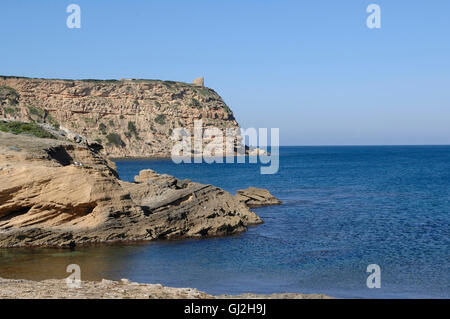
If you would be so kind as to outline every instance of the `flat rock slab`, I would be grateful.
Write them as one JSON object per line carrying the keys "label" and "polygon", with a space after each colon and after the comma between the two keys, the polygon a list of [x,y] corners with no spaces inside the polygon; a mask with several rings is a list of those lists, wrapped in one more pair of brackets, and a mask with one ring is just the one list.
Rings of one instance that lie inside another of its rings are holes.
{"label": "flat rock slab", "polygon": [[144,241],[215,237],[236,234],[247,230],[247,226],[261,224],[262,220],[243,203],[227,192],[215,186],[201,184],[148,170],[141,171],[134,184],[119,180],[117,172],[113,163],[88,147],[72,142],[18,135],[0,132],[0,247],[67,247],[103,243]]}
{"label": "flat rock slab", "polygon": [[249,187],[248,189],[238,190],[235,196],[237,200],[245,204],[250,208],[267,206],[274,205],[279,205],[283,203],[280,200],[274,196],[267,190],[253,187]]}

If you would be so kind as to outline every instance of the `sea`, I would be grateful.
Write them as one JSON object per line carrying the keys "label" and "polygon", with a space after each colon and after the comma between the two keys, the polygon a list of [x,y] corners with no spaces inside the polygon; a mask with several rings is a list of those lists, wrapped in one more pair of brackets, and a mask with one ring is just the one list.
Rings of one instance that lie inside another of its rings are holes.
{"label": "sea", "polygon": [[[301,293],[321,293],[340,298],[450,298],[450,146],[326,146],[320,147],[280,147],[279,172],[272,175],[261,175],[259,163],[211,164],[175,164],[169,159],[116,160],[116,164],[121,180],[130,181],[143,169],[150,169],[182,178],[218,186],[234,194],[237,190],[253,186],[267,189],[282,201],[282,205],[253,209],[264,220],[264,224],[250,227],[247,232],[230,237],[132,244],[104,245],[68,250],[46,249],[0,249],[0,277],[40,280],[50,278],[65,278],[67,264],[79,264],[83,280],[119,279],[124,278],[143,283],[156,283],[176,287],[193,287],[211,294],[272,293],[296,292]],[[373,287],[373,276],[377,276],[379,287]],[[379,271],[373,272],[373,265],[377,265]]]}

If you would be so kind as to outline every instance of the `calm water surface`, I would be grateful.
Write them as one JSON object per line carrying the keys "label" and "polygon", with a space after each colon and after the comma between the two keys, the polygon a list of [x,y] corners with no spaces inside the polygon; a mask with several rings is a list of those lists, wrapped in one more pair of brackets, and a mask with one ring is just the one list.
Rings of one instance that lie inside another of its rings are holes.
{"label": "calm water surface", "polygon": [[[287,292],[324,293],[338,297],[419,297],[450,298],[450,146],[405,147],[281,147],[280,169],[277,175],[260,175],[258,164],[174,164],[169,160],[117,160],[117,166],[121,179],[132,181],[141,169],[151,168],[159,172],[219,186],[231,192],[251,186],[266,188],[283,201],[284,205],[255,209],[256,213],[264,219],[265,224],[249,228],[249,232],[233,237],[173,242],[161,242],[138,245],[101,246],[78,249],[74,251],[28,249],[0,250],[0,277],[37,279],[66,277],[65,267],[74,262],[82,267],[82,279],[97,280],[103,278],[113,279],[128,278],[133,281],[155,283],[178,287],[194,287],[213,294],[251,292],[260,293]],[[382,272],[381,289],[367,289],[366,284],[366,266],[373,263],[380,265]]]}

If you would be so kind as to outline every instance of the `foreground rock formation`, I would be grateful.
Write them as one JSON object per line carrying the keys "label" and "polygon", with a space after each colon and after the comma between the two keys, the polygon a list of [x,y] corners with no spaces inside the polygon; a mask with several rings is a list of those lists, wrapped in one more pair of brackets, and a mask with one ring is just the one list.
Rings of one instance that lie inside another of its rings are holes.
{"label": "foreground rock formation", "polygon": [[141,172],[134,184],[119,180],[114,164],[98,153],[98,149],[88,144],[84,146],[63,140],[42,138],[0,132],[0,247],[37,246],[70,246],[105,242],[192,238],[229,235],[245,231],[247,226],[262,223],[261,219],[244,204],[225,191],[214,186],[201,184],[186,180],[180,180],[167,175],[161,175],[149,170]]}
{"label": "foreground rock formation", "polygon": [[235,196],[236,199],[251,208],[267,206],[274,205],[280,205],[282,202],[274,196],[267,190],[253,187],[249,187],[248,189],[238,190]]}
{"label": "foreground rock formation", "polygon": [[108,280],[97,282],[81,281],[81,288],[68,288],[65,280],[47,280],[38,282],[26,280],[18,280],[4,279],[0,278],[0,299],[97,299],[122,299],[126,298],[139,299],[225,299],[229,298],[250,299],[258,299],[262,298],[275,299],[331,299],[327,296],[322,294],[304,294],[290,293],[266,295],[246,294],[233,296],[227,295],[213,296],[191,288],[176,288],[166,287],[159,284],[144,284],[134,283],[122,278],[120,282]]}
{"label": "foreground rock formation", "polygon": [[[192,131],[195,120],[203,120],[203,127],[216,127],[222,130],[226,128],[238,130],[239,126],[231,110],[214,90],[204,87],[202,78],[195,80],[193,84],[169,81],[149,80],[62,80],[34,79],[0,76],[0,119],[5,118],[26,121],[42,122],[72,131],[104,146],[104,154],[110,157],[166,157],[171,155],[171,150],[175,142],[169,138],[175,128],[183,127]],[[236,138],[236,147],[243,147],[237,133]]]}

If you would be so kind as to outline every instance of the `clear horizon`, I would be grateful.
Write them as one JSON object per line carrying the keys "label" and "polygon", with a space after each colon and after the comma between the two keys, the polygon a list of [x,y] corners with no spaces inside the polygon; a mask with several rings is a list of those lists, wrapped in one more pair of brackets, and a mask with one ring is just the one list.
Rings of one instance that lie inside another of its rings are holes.
{"label": "clear horizon", "polygon": [[[280,145],[285,146],[375,146],[450,145],[450,41],[448,41],[450,2],[441,0],[429,4],[418,1],[350,1],[343,3],[322,0],[302,2],[290,0],[264,1],[249,0],[244,3],[236,0],[222,1],[193,0],[111,2],[106,0],[90,1],[19,1],[5,0],[0,5],[0,34],[3,40],[3,48],[0,52],[0,74],[8,76],[79,79],[103,79],[142,78],[190,82],[196,77],[205,76],[205,85],[218,92],[233,111],[241,127],[280,127]],[[366,27],[367,5],[377,3],[381,9],[381,29],[370,29]],[[66,8],[71,2],[81,6],[81,29],[68,29]]]}

